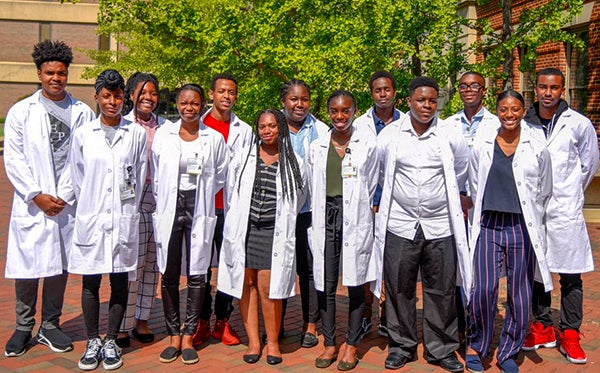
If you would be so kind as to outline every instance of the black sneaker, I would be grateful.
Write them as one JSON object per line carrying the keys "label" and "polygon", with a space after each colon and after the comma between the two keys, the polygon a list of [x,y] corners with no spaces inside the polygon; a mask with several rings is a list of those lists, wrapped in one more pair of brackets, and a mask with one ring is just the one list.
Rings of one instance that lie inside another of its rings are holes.
{"label": "black sneaker", "polygon": [[71,339],[65,334],[58,327],[52,329],[40,328],[37,335],[37,339],[38,343],[48,346],[52,351],[61,353],[69,351],[73,349],[73,345]]}
{"label": "black sneaker", "polygon": [[10,357],[15,357],[23,355],[26,351],[26,348],[32,337],[31,332],[29,331],[15,330],[11,337],[8,341],[5,348],[5,356]]}
{"label": "black sneaker", "polygon": [[91,370],[96,369],[99,363],[100,359],[100,354],[102,347],[102,343],[99,337],[87,340],[86,348],[84,354],[81,358],[78,363],[78,367],[82,370]]}
{"label": "black sneaker", "polygon": [[114,370],[119,368],[122,366],[123,362],[121,357],[122,353],[121,349],[117,346],[116,341],[112,339],[106,339],[103,346],[101,352],[101,356],[104,370]]}
{"label": "black sneaker", "polygon": [[372,326],[371,321],[371,320],[365,317],[363,317],[361,322],[360,333],[360,337],[361,339],[370,332]]}

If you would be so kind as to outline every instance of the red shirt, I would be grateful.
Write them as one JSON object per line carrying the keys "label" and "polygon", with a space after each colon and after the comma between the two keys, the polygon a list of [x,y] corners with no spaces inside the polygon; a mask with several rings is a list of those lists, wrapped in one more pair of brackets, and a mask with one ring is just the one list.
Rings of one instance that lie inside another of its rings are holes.
{"label": "red shirt", "polygon": [[[224,122],[216,120],[212,115],[212,113],[207,114],[204,119],[204,124],[209,127],[221,133],[224,138],[225,142],[227,142],[230,128],[230,122]],[[223,194],[222,188],[215,196],[215,209],[224,209]]]}

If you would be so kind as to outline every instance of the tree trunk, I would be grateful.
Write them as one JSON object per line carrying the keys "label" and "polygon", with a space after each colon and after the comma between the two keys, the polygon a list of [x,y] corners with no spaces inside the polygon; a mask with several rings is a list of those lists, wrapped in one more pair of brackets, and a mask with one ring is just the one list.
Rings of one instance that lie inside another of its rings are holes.
{"label": "tree trunk", "polygon": [[[512,33],[512,11],[511,7],[512,3],[512,0],[501,0],[502,11],[503,21],[502,36],[501,37],[502,43],[506,42],[511,37]],[[514,59],[512,50],[507,50],[504,55],[503,70],[503,86],[504,90],[512,89],[514,76],[513,71],[513,65]]]}

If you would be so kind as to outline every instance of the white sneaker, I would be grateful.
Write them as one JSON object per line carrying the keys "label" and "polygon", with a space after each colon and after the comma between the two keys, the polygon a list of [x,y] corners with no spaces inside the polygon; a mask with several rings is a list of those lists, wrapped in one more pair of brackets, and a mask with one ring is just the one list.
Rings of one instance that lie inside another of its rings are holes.
{"label": "white sneaker", "polygon": [[96,369],[99,363],[100,359],[100,352],[102,348],[102,343],[100,338],[94,338],[87,341],[86,348],[84,354],[81,358],[78,363],[78,367],[82,370],[91,370]]}
{"label": "white sneaker", "polygon": [[117,345],[115,339],[106,339],[103,346],[101,352],[101,356],[104,370],[113,370],[117,369],[121,367],[123,363],[121,356],[122,356],[122,351]]}

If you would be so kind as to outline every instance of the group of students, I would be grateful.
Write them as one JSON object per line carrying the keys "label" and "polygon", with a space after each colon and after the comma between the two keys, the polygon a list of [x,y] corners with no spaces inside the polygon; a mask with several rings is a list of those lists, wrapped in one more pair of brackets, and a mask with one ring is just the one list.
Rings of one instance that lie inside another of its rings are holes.
{"label": "group of students", "polygon": [[[356,120],[356,98],[347,90],[334,91],[327,100],[330,127],[310,114],[310,88],[301,79],[284,83],[280,98],[283,109],[265,109],[256,116],[254,130],[231,112],[238,94],[236,79],[228,73],[215,75],[208,94],[214,105],[207,111],[205,92],[198,84],[186,84],[177,91],[176,104],[181,119],[174,123],[157,116],[159,84],[153,74],[135,73],[126,82],[116,70],[104,70],[95,81],[98,115],[65,92],[72,50],[62,42],[43,41],[35,46],[33,55],[42,89],[11,107],[5,122],[5,168],[15,189],[8,241],[6,277],[15,279],[17,326],[5,349],[6,356],[21,356],[32,338],[39,280],[43,278],[42,324],[36,339],[58,353],[73,349],[70,338],[60,330],[59,321],[68,273],[82,274],[82,308],[88,341],[78,365],[82,370],[117,369],[122,365],[121,348],[129,345],[129,332],[142,343],[155,340],[148,324],[160,272],[163,310],[169,342],[158,358],[165,364],[179,359],[188,365],[199,361],[196,347],[212,336],[231,346],[241,342],[228,321],[236,298],[249,343],[242,360],[250,364],[260,361],[265,343],[267,364],[281,364],[280,342],[287,299],[294,296],[298,274],[304,320],[301,347],[316,347],[319,319],[325,347],[315,361],[316,368],[327,368],[339,359],[337,370],[355,369],[360,339],[369,331],[373,294],[380,298],[389,345],[385,368],[398,369],[417,357],[416,288],[419,272],[423,288],[423,341],[428,361],[454,373],[465,369],[456,356],[460,335],[467,335],[466,369],[481,373],[492,342],[500,276],[507,274],[508,306],[496,356],[503,372],[518,372],[515,358],[519,351],[556,345],[550,310],[551,271],[561,273],[561,350],[573,364],[587,361],[578,341],[583,309],[581,273],[594,269],[582,211],[583,193],[598,168],[598,142],[590,120],[570,109],[562,99],[564,76],[556,69],[542,69],[535,78],[538,101],[527,112],[523,96],[511,90],[500,93],[496,102],[497,117],[482,107],[486,79],[476,72],[464,73],[458,86],[465,110],[446,120],[436,118],[439,87],[432,78],[418,77],[409,82],[408,114],[395,110],[396,81],[388,71],[376,71],[368,82],[375,105]],[[348,329],[341,348],[336,341],[336,291],[340,277],[349,294]],[[106,338],[99,338],[99,289],[103,274],[109,274],[110,294]],[[215,328],[211,331],[211,265],[218,263]],[[187,275],[185,318],[181,322],[179,294],[181,274]],[[261,341],[259,330],[259,301],[266,334]],[[531,306],[536,320],[526,335]]]}

